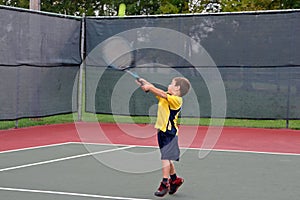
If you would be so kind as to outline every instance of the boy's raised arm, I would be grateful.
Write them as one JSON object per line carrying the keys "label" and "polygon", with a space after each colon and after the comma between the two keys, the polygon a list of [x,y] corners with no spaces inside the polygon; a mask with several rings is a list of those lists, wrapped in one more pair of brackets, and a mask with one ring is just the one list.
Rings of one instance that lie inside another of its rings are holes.
{"label": "boy's raised arm", "polygon": [[[167,96],[166,92],[156,87],[155,86],[144,79],[140,79],[139,81],[136,81],[139,86],[145,91],[149,91],[155,95],[163,98],[167,98]],[[141,81],[143,84],[143,85],[140,83]]]}

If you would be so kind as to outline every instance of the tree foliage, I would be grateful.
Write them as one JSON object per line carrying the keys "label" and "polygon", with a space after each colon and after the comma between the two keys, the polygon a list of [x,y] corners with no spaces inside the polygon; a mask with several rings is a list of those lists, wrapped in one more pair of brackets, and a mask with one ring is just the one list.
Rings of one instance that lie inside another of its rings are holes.
{"label": "tree foliage", "polygon": [[29,1],[27,0],[1,0],[0,3],[0,5],[10,6],[17,7],[25,8],[29,8]]}
{"label": "tree foliage", "polygon": [[222,7],[222,11],[226,12],[243,11],[248,11],[267,10],[290,9],[293,9],[300,8],[300,0],[222,0],[220,3]]}
{"label": "tree foliage", "polygon": [[[300,8],[300,0],[136,0],[95,0],[41,0],[41,10],[44,11],[70,15],[81,15],[84,13],[88,16],[100,15],[101,16],[108,16],[117,15],[118,8],[119,4],[124,3],[126,4],[126,15],[144,15],[167,14],[190,13],[213,12],[223,12],[246,11],[265,10],[288,9],[293,9]],[[12,6],[14,7],[29,8],[29,0],[1,0],[0,5]]]}

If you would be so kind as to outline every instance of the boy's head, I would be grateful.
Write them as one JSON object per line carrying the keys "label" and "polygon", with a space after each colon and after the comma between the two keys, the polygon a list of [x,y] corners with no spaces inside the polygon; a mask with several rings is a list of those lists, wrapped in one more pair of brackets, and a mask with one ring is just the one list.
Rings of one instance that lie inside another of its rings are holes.
{"label": "boy's head", "polygon": [[190,83],[188,79],[181,77],[176,77],[174,78],[173,78],[172,82],[168,89],[169,90],[174,90],[176,93],[176,95],[181,96],[181,97],[187,94],[190,88]]}

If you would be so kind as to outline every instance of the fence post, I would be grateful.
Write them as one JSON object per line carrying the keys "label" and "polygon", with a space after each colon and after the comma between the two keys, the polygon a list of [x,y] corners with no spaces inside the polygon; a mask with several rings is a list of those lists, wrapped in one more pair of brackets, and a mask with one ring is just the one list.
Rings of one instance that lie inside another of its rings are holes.
{"label": "fence post", "polygon": [[80,66],[79,74],[78,87],[78,119],[76,120],[81,121],[82,119],[82,111],[83,89],[83,73],[85,66],[85,46],[84,47],[85,43],[85,16],[84,12],[82,17],[81,34],[81,54],[82,62]]}
{"label": "fence post", "polygon": [[15,120],[15,127],[17,130],[18,126],[18,120],[19,119]]}
{"label": "fence post", "polygon": [[29,8],[32,10],[36,10],[40,11],[40,0],[30,0],[30,4]]}
{"label": "fence post", "polygon": [[291,80],[290,70],[288,70],[288,87],[287,102],[287,106],[286,121],[286,128],[289,128],[289,119],[290,115],[289,117],[290,113],[290,100],[291,86],[291,82],[290,78]]}

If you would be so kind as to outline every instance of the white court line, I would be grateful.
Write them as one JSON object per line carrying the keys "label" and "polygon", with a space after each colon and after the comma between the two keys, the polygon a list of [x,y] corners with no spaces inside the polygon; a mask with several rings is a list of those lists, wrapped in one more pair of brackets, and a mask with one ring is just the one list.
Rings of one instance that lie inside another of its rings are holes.
{"label": "white court line", "polygon": [[73,159],[89,156],[99,154],[111,152],[116,151],[132,148],[135,146],[124,146],[126,147],[122,147],[114,149],[105,150],[91,153],[87,153],[74,156],[72,156],[56,159],[50,160],[39,162],[23,165],[21,165],[13,167],[6,168],[0,169],[0,172],[8,171],[23,168],[30,167],[40,165],[52,163],[62,161]]}
{"label": "white court line", "polygon": [[18,149],[9,150],[5,151],[1,151],[0,154],[9,153],[21,151],[31,150],[43,148],[52,147],[65,145],[74,143],[72,142],[66,142],[64,143],[58,143],[46,145],[38,146],[24,148]]}
{"label": "white court line", "polygon": [[[67,142],[63,143],[60,143],[47,145],[41,146],[31,147],[19,149],[4,151],[0,152],[0,154],[15,152],[27,150],[31,150],[43,148],[59,146],[71,144],[90,145],[112,146],[122,146],[148,148],[158,148],[158,146],[133,145],[122,144],[116,143],[117,144],[103,143],[95,143],[77,142]],[[181,149],[186,149],[202,151],[209,151],[220,152],[239,153],[247,153],[258,154],[277,155],[285,155],[296,156],[300,156],[300,153],[288,153],[272,152],[252,151],[240,150],[220,149],[206,149],[190,147],[181,147]]]}
{"label": "white court line", "polygon": [[14,188],[0,187],[0,190],[7,191],[23,192],[34,193],[48,194],[59,195],[75,196],[82,197],[97,198],[106,199],[123,200],[152,200],[150,199],[134,198],[126,197],[108,196],[100,195],[86,194],[78,193],[66,192],[54,191],[40,190],[28,189]]}
{"label": "white court line", "polygon": [[272,152],[267,152],[255,151],[239,150],[231,150],[227,149],[229,150],[223,149],[211,149],[213,150],[205,149],[201,149],[191,148],[187,148],[192,150],[193,150],[193,149],[201,151],[209,151],[220,152],[237,153],[241,153],[258,154],[275,155],[292,156],[300,156],[300,154],[296,153],[288,153]]}
{"label": "white court line", "polygon": [[[258,154],[275,155],[294,156],[300,156],[300,153],[289,153],[271,152],[254,151],[244,150],[239,150],[221,149],[207,149],[191,147],[180,147],[180,149],[192,150],[203,151],[221,152],[238,153],[243,153]],[[113,146],[130,146],[132,145],[121,144],[117,143],[119,144],[99,143],[94,143],[76,142],[70,142],[69,144],[94,145]],[[153,146],[139,145],[135,145],[132,147],[143,148],[157,148],[158,150],[158,146]]]}
{"label": "white court line", "polygon": [[[43,148],[59,146],[71,144],[88,145],[110,146],[125,146],[132,147],[151,148],[158,148],[158,146],[133,145],[122,144],[116,143],[117,144],[103,143],[96,143],[76,142],[66,142],[64,143],[60,143],[47,145],[41,146],[31,147],[19,149],[4,151],[0,152],[0,154],[15,152],[27,150],[31,150]],[[181,149],[195,150],[202,151],[209,151],[220,152],[239,153],[247,153],[258,154],[277,155],[285,155],[296,156],[300,156],[300,153],[288,153],[272,152],[252,151],[240,150],[220,149],[206,149],[190,147],[181,147]]]}

